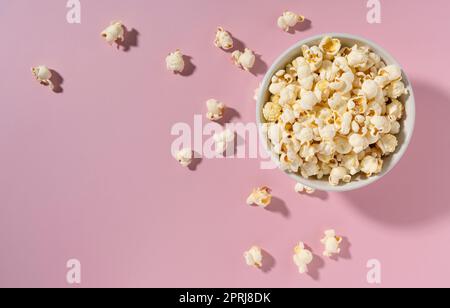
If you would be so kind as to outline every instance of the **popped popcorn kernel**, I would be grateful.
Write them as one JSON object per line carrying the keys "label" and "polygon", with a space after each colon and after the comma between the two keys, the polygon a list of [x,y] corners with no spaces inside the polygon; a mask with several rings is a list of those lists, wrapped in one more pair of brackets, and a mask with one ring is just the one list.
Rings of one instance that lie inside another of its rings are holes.
{"label": "popped popcorn kernel", "polygon": [[238,50],[237,50],[232,53],[232,59],[236,66],[240,67],[246,71],[250,71],[253,67],[255,63],[256,59],[256,57],[253,52],[253,51],[247,48],[242,52]]}
{"label": "popped popcorn kernel", "polygon": [[287,11],[283,13],[283,15],[278,18],[277,23],[278,27],[287,32],[291,28],[296,26],[297,24],[305,21],[305,17],[289,11]]}
{"label": "popped popcorn kernel", "polygon": [[218,27],[214,43],[216,47],[226,50],[232,49],[234,44],[231,35],[221,27]]}
{"label": "popped popcorn kernel", "polygon": [[259,246],[254,246],[244,253],[244,258],[247,265],[253,267],[257,268],[261,268],[262,266],[263,259],[262,250]]}
{"label": "popped popcorn kernel", "polygon": [[326,257],[331,257],[336,254],[338,254],[342,251],[339,247],[343,240],[341,237],[337,236],[335,230],[329,230],[325,231],[325,236],[321,241],[321,242],[324,246],[324,250],[323,255]]}
{"label": "popped popcorn kernel", "polygon": [[207,118],[212,121],[217,121],[223,118],[224,111],[225,109],[225,105],[221,102],[215,99],[210,99],[206,102],[207,110]]}
{"label": "popped popcorn kernel", "polygon": [[183,60],[183,55],[179,49],[176,50],[176,51],[169,54],[166,58],[166,66],[169,71],[171,71],[175,73],[179,73],[183,72],[185,65],[184,58]]}
{"label": "popped popcorn kernel", "polygon": [[184,167],[188,167],[192,162],[193,158],[193,153],[192,149],[188,148],[185,148],[181,150],[176,154],[176,159],[180,164],[180,165]]}
{"label": "popped popcorn kernel", "polygon": [[293,260],[296,265],[297,265],[300,274],[304,274],[308,272],[308,265],[312,263],[313,259],[313,255],[312,252],[305,248],[305,246],[303,242],[299,242],[299,243],[294,249],[294,253]]}
{"label": "popped popcorn kernel", "polygon": [[33,75],[39,83],[45,86],[50,86],[51,89],[55,88],[51,80],[52,76],[52,74],[49,68],[43,65],[39,66],[33,67],[31,70]]}
{"label": "popped popcorn kernel", "polygon": [[250,196],[248,197],[247,202],[248,205],[256,205],[264,208],[270,205],[272,199],[271,192],[270,188],[266,187],[260,187],[262,188],[258,188],[254,189]]}
{"label": "popped popcorn kernel", "polygon": [[224,153],[227,149],[229,145],[233,143],[235,139],[235,133],[228,129],[227,129],[220,133],[216,133],[213,137],[215,144],[215,148],[216,154],[220,155]]}
{"label": "popped popcorn kernel", "polygon": [[118,21],[114,21],[116,22],[111,22],[111,23],[101,34],[102,37],[111,45],[116,42],[125,40],[124,39],[124,27],[122,23]]}
{"label": "popped popcorn kernel", "polygon": [[316,190],[313,188],[307,186],[300,183],[297,183],[295,186],[295,191],[298,193],[314,194]]}

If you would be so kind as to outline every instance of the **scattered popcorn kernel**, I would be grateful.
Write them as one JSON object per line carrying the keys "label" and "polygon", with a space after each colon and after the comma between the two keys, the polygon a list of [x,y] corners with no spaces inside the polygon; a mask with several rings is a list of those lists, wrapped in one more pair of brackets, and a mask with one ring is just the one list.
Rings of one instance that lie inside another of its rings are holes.
{"label": "scattered popcorn kernel", "polygon": [[233,143],[235,139],[235,133],[228,129],[227,129],[220,133],[216,133],[213,137],[215,144],[215,150],[218,155],[224,154],[224,153],[227,149],[229,145]]}
{"label": "scattered popcorn kernel", "polygon": [[52,76],[52,74],[49,68],[43,65],[39,65],[41,66],[33,67],[31,70],[33,75],[39,83],[46,86],[50,86],[52,90],[54,86],[51,80]]}
{"label": "scattered popcorn kernel", "polygon": [[239,51],[237,50],[232,53],[232,59],[234,62],[236,66],[241,67],[245,70],[248,71],[253,68],[254,64],[255,64],[256,58],[252,50],[246,48],[244,52]]}
{"label": "scattered popcorn kernel", "polygon": [[211,99],[206,102],[207,110],[207,118],[212,121],[216,121],[222,119],[225,107],[225,105],[221,102],[215,99]]}
{"label": "scattered popcorn kernel", "polygon": [[221,48],[225,50],[228,50],[233,48],[233,40],[230,34],[221,27],[218,27],[215,40],[214,43],[216,47]]}
{"label": "scattered popcorn kernel", "polygon": [[261,268],[263,259],[262,253],[262,249],[258,246],[254,246],[244,253],[244,257],[247,265],[253,267],[257,268]]}
{"label": "scattered popcorn kernel", "polygon": [[335,254],[339,254],[341,250],[339,247],[343,240],[341,237],[337,236],[334,230],[329,230],[325,231],[325,236],[321,241],[321,242],[324,246],[324,250],[323,255],[326,257],[331,257]]}
{"label": "scattered popcorn kernel", "polygon": [[303,192],[307,194],[311,194],[315,193],[315,189],[312,188],[304,185],[300,183],[297,183],[295,186],[295,191],[298,193],[303,193]]}
{"label": "scattered popcorn kernel", "polygon": [[258,188],[253,190],[252,194],[248,197],[247,202],[248,205],[256,205],[264,208],[270,205],[272,199],[271,192],[270,188],[266,187],[261,187],[263,188]]}
{"label": "scattered popcorn kernel", "polygon": [[289,28],[294,27],[299,23],[304,22],[305,20],[304,16],[299,15],[295,13],[288,11],[287,11],[283,13],[283,15],[278,18],[277,23],[278,27],[282,29],[287,32],[288,30],[289,32]]}
{"label": "scattered popcorn kernel", "polygon": [[308,265],[312,263],[313,259],[313,255],[312,252],[305,248],[304,242],[300,242],[294,249],[294,254],[293,258],[294,262],[297,266],[300,274],[304,274],[308,272]]}
{"label": "scattered popcorn kernel", "polygon": [[180,50],[176,50],[175,52],[169,54],[166,58],[166,65],[168,70],[173,72],[176,73],[180,73],[184,70],[185,64],[183,57],[183,55]]}
{"label": "scattered popcorn kernel", "polygon": [[107,42],[111,45],[115,42],[124,40],[124,27],[122,23],[120,22],[112,22],[101,34],[102,38],[103,36]]}
{"label": "scattered popcorn kernel", "polygon": [[192,150],[188,148],[184,148],[176,154],[176,158],[179,163],[184,167],[185,167],[189,166],[192,162],[193,158],[193,152]]}

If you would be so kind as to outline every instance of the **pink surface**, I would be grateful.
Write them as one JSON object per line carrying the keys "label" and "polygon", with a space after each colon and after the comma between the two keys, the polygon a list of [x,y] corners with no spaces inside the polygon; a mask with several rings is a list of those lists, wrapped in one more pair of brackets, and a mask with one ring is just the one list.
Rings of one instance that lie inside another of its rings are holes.
{"label": "pink surface", "polygon": [[[383,287],[416,286],[449,286],[450,198],[448,193],[450,144],[447,123],[450,110],[449,41],[443,36],[450,30],[449,1],[382,1],[382,24],[372,26],[366,22],[366,1],[272,1],[266,0],[230,1],[82,0],[82,24],[67,24],[65,1],[48,0],[42,1],[0,0],[0,25],[2,30],[0,103],[0,286],[47,286],[66,287],[66,261],[74,257],[82,263],[82,287],[326,287],[339,286],[368,287],[366,262],[373,257],[381,261]],[[181,168],[170,154],[172,125],[178,122],[193,123],[193,115],[204,113],[204,100],[213,97],[219,98],[238,111],[243,123],[255,121],[253,92],[266,68],[280,53],[299,39],[329,31],[357,34],[378,42],[395,56],[412,79],[417,99],[417,129],[410,148],[402,162],[383,180],[363,190],[342,194],[320,193],[314,197],[296,195],[293,181],[277,170],[260,170],[258,159],[203,160],[195,172]],[[312,267],[312,276],[300,276],[292,260],[292,248],[301,239],[317,253],[321,254],[320,238],[326,228],[334,228],[349,240],[339,261],[319,260]],[[217,25],[222,25],[261,56],[257,77],[241,71],[231,64],[227,54],[215,48],[212,42]],[[139,32],[138,45],[125,52],[110,48],[98,34],[112,20],[118,19]],[[55,94],[37,84],[30,75],[30,66],[45,63],[64,77],[63,93]],[[164,57],[177,47],[191,57],[196,70],[189,77],[174,76],[165,70]],[[312,21],[311,27],[286,35],[275,26],[276,18],[285,9],[301,12]],[[269,185],[278,199],[271,212],[245,206],[245,197],[257,185]],[[255,243],[272,255],[267,271],[254,270],[245,265],[241,253]]]}

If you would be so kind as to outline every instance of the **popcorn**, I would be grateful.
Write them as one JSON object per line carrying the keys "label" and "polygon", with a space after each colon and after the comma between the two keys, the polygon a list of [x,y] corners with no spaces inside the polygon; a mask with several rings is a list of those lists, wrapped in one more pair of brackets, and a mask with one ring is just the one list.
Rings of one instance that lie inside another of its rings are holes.
{"label": "popcorn", "polygon": [[262,249],[258,246],[254,246],[244,253],[244,255],[245,261],[247,265],[252,267],[261,268],[263,259],[262,253]]}
{"label": "popcorn", "polygon": [[387,95],[389,98],[396,99],[403,95],[408,93],[403,82],[398,80],[393,82],[386,88]]}
{"label": "popcorn", "polygon": [[278,18],[277,23],[278,27],[282,29],[287,32],[291,27],[295,27],[297,24],[305,21],[305,17],[289,11],[285,11],[282,16]]}
{"label": "popcorn", "polygon": [[215,150],[218,155],[224,154],[230,144],[234,142],[235,138],[235,133],[228,129],[227,129],[220,133],[216,133],[213,137],[215,144]]}
{"label": "popcorn", "polygon": [[340,40],[330,37],[324,37],[317,46],[302,46],[300,55],[274,74],[269,85],[270,97],[264,105],[262,110],[267,126],[266,132],[272,152],[278,156],[280,168],[290,173],[298,174],[305,178],[313,177],[319,179],[326,177],[331,185],[345,184],[361,175],[372,176],[381,172],[385,158],[395,152],[398,145],[397,135],[401,132],[401,121],[404,111],[403,103],[397,99],[408,92],[402,80],[402,70],[396,65],[386,65],[380,56],[365,46],[342,46]]}
{"label": "popcorn", "polygon": [[369,155],[364,158],[361,162],[361,171],[365,173],[369,177],[373,175],[381,172],[382,165],[382,161],[381,160]]}
{"label": "popcorn", "polygon": [[124,27],[122,23],[117,21],[116,22],[112,22],[101,34],[102,38],[103,36],[107,42],[111,45],[115,42],[124,40]]}
{"label": "popcorn", "polygon": [[383,155],[394,153],[398,145],[398,141],[396,137],[395,136],[390,134],[385,134],[387,135],[382,136],[380,140],[377,143],[378,148],[382,151]]}
{"label": "popcorn", "polygon": [[312,110],[317,103],[319,103],[319,99],[317,97],[314,92],[310,91],[302,90],[301,93],[301,98],[299,102],[300,105],[303,110]]}
{"label": "popcorn", "polygon": [[348,65],[352,67],[356,67],[356,68],[364,66],[369,60],[369,56],[367,50],[364,48],[359,47],[355,45],[350,53],[347,57]]}
{"label": "popcorn", "polygon": [[254,64],[255,64],[256,58],[252,50],[251,50],[247,48],[242,52],[237,50],[232,53],[232,59],[234,62],[236,66],[241,67],[245,70],[248,71],[253,68]]}
{"label": "popcorn", "polygon": [[351,177],[345,167],[336,167],[334,168],[333,168],[330,174],[329,181],[332,186],[336,186],[340,184],[341,181],[345,183],[349,183],[351,181]]}
{"label": "popcorn", "polygon": [[304,185],[300,183],[297,183],[295,186],[295,190],[297,193],[301,193],[305,192],[307,194],[311,194],[315,193],[315,189],[312,188]]}
{"label": "popcorn", "polygon": [[280,95],[279,101],[278,103],[282,106],[284,106],[288,104],[290,105],[294,103],[297,96],[298,89],[297,88],[295,85],[289,85],[287,86],[281,90]]}
{"label": "popcorn", "polygon": [[214,43],[216,47],[226,50],[232,49],[234,44],[231,35],[221,27],[218,27]]}
{"label": "popcorn", "polygon": [[50,86],[51,89],[55,88],[51,80],[52,76],[52,74],[49,68],[43,65],[39,65],[41,66],[33,67],[31,70],[33,75],[39,83],[45,86]]}
{"label": "popcorn", "polygon": [[337,236],[335,230],[329,230],[325,231],[325,236],[321,241],[321,242],[324,246],[324,250],[323,255],[326,257],[331,257],[335,254],[338,254],[342,251],[339,247],[343,240],[341,237]]}
{"label": "popcorn", "polygon": [[193,151],[189,148],[184,148],[176,154],[176,158],[179,163],[184,167],[188,167],[192,162],[193,158]]}
{"label": "popcorn", "polygon": [[396,65],[390,65],[380,69],[379,74],[379,76],[386,77],[389,82],[391,82],[401,80],[402,76],[401,68]]}
{"label": "popcorn", "polygon": [[357,154],[363,151],[368,147],[369,147],[369,143],[366,137],[362,135],[355,133],[350,136],[349,141],[350,145],[353,147],[353,151]]}
{"label": "popcorn", "polygon": [[254,189],[250,196],[248,197],[247,202],[248,205],[256,205],[264,208],[270,205],[272,199],[271,192],[270,188],[266,187],[262,187],[260,188]]}
{"label": "popcorn", "polygon": [[402,117],[404,108],[401,102],[395,99],[385,108],[387,108],[386,112],[391,120],[400,120]]}
{"label": "popcorn", "polygon": [[300,274],[304,274],[308,272],[308,265],[312,263],[313,259],[313,255],[312,252],[305,248],[304,242],[300,242],[294,249],[294,253],[293,260],[296,265],[297,265]]}
{"label": "popcorn", "polygon": [[207,114],[207,118],[212,121],[216,121],[222,119],[225,107],[225,105],[221,102],[215,99],[211,99],[206,102],[207,110],[208,110]]}
{"label": "popcorn", "polygon": [[318,70],[321,66],[323,62],[324,58],[323,54],[319,47],[317,46],[310,47],[304,44],[301,48],[305,59],[309,64],[312,71],[314,72]]}
{"label": "popcorn", "polygon": [[391,122],[387,117],[381,116],[375,116],[370,119],[371,124],[375,126],[375,127],[380,133],[384,133],[385,134],[389,133],[391,129]]}
{"label": "popcorn", "polygon": [[362,85],[362,91],[368,100],[375,98],[380,90],[380,86],[373,80],[368,79],[370,80],[365,80],[363,84]]}
{"label": "popcorn", "polygon": [[176,73],[180,73],[184,70],[185,64],[183,57],[183,55],[179,49],[178,49],[174,52],[169,54],[166,58],[166,65],[168,70],[173,72]]}
{"label": "popcorn", "polygon": [[332,59],[337,55],[341,48],[341,44],[340,40],[331,38],[332,37],[325,36],[320,43],[319,47],[324,54],[325,54],[327,59]]}

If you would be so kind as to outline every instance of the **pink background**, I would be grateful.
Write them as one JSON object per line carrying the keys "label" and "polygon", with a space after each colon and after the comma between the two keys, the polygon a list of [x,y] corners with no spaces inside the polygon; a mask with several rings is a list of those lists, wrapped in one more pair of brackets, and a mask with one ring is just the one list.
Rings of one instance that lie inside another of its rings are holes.
{"label": "pink background", "polygon": [[[450,110],[450,45],[445,33],[450,30],[449,1],[382,0],[382,24],[372,25],[366,23],[366,0],[328,1],[277,1],[261,0],[231,1],[82,0],[82,24],[67,24],[65,0],[0,0],[0,25],[2,30],[0,102],[0,286],[66,287],[66,260],[76,258],[82,263],[82,287],[371,287],[366,281],[366,262],[374,257],[382,262],[383,287],[449,286],[450,235],[449,158],[448,117]],[[410,149],[398,167],[383,180],[367,188],[351,193],[319,193],[313,197],[296,195],[293,181],[277,170],[260,170],[258,159],[203,160],[194,171],[181,168],[170,154],[172,125],[178,122],[193,123],[193,114],[203,114],[206,98],[220,98],[241,115],[232,121],[255,122],[253,93],[265,70],[282,51],[302,38],[330,31],[354,33],[376,41],[395,56],[412,79],[417,101],[417,127]],[[322,250],[319,240],[326,228],[334,228],[347,238],[343,254],[338,261],[317,259],[311,268],[311,276],[300,276],[292,260],[292,248],[301,239],[320,255]],[[238,39],[261,55],[256,76],[240,71],[231,64],[226,53],[215,48],[212,43],[217,25],[223,25]],[[139,32],[138,45],[125,52],[110,48],[98,35],[110,21],[117,19]],[[54,94],[34,81],[29,70],[35,64],[47,64],[64,78],[64,93]],[[188,77],[174,76],[165,70],[164,57],[177,47],[191,57],[196,70]],[[311,20],[311,25],[292,34],[283,33],[275,25],[277,16],[285,9],[301,12]],[[245,199],[252,187],[269,184],[278,199],[269,211],[245,206]],[[264,271],[247,268],[241,254],[254,243],[262,246],[271,256]]]}

